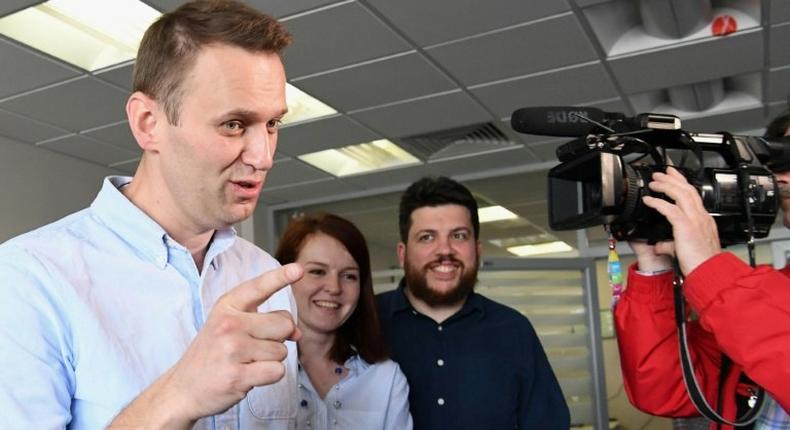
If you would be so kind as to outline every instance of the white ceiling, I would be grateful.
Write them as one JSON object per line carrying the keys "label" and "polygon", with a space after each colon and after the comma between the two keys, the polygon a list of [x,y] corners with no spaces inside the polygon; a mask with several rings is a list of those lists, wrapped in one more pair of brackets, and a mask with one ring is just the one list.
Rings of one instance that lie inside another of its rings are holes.
{"label": "white ceiling", "polygon": [[[282,128],[275,169],[270,175],[260,204],[284,210],[317,204],[353,218],[371,238],[371,247],[392,254],[397,191],[425,174],[448,175],[464,180],[483,199],[506,206],[528,220],[517,226],[485,227],[492,235],[547,233],[544,170],[555,163],[554,148],[567,139],[520,135],[509,129],[509,113],[520,107],[535,105],[589,105],[630,114],[646,111],[676,111],[667,96],[666,88],[724,78],[725,101],[703,111],[681,113],[687,131],[759,132],[768,118],[785,108],[790,87],[790,2],[783,0],[712,0],[714,14],[729,13],[738,18],[739,31],[725,37],[708,36],[647,43],[637,36],[643,26],[638,1],[626,0],[297,0],[251,0],[246,2],[281,19],[296,38],[284,58],[290,82],[338,110],[338,115]],[[132,83],[130,62],[90,74],[9,39],[0,38],[0,135],[132,174],[140,153],[126,126],[123,107]],[[480,145],[480,154],[472,145],[417,166],[339,179],[301,162],[296,155],[384,138],[394,141],[480,123],[493,123],[511,143],[503,146]],[[27,0],[4,0],[0,5],[0,17],[39,2]],[[178,0],[144,0],[163,12],[182,3]],[[366,197],[353,203],[327,204],[352,197]],[[492,247],[487,255],[505,255]],[[698,34],[711,34],[707,23]]]}

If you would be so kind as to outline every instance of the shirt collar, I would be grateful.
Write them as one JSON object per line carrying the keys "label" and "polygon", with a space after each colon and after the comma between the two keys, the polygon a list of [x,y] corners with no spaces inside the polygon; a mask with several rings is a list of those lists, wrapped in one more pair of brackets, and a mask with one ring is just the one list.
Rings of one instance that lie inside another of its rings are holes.
{"label": "shirt collar", "polygon": [[[168,236],[166,232],[160,225],[128,199],[119,189],[131,182],[132,178],[125,176],[110,176],[104,179],[102,187],[97,196],[91,205],[91,210],[97,219],[114,232],[134,249],[140,257],[153,263],[161,269],[165,268],[168,262]],[[230,247],[235,239],[236,233],[233,228],[219,230],[215,233],[205,259],[213,265],[216,256]]]}

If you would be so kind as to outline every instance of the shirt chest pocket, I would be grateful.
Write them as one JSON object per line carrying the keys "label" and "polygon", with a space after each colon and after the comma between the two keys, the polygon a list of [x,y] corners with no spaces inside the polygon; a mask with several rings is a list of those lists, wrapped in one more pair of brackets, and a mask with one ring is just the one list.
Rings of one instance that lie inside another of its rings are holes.
{"label": "shirt chest pocket", "polygon": [[291,429],[295,426],[297,410],[297,400],[298,392],[296,376],[296,351],[292,342],[288,342],[289,355],[286,361],[286,374],[278,383],[271,385],[252,389],[247,395],[241,406],[241,428],[260,429]]}

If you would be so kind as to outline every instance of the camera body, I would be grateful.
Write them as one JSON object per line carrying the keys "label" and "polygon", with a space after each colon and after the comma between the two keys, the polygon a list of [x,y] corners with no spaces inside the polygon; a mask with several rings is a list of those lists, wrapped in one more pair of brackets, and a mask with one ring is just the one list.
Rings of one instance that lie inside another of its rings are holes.
{"label": "camera body", "polygon": [[665,170],[670,165],[678,169],[699,192],[705,208],[716,221],[722,245],[745,243],[751,238],[767,237],[778,211],[780,197],[777,183],[769,167],[773,164],[788,163],[787,143],[773,143],[756,136],[734,136],[728,133],[689,133],[680,128],[680,119],[673,115],[643,114],[628,118],[621,114],[604,114],[599,121],[592,120],[588,134],[558,147],[556,152],[561,163],[550,170],[548,176],[549,225],[554,230],[570,230],[605,224],[617,240],[643,239],[651,243],[672,239],[671,225],[662,215],[642,203],[642,196],[648,195],[668,199],[650,190],[648,186],[653,172]]}

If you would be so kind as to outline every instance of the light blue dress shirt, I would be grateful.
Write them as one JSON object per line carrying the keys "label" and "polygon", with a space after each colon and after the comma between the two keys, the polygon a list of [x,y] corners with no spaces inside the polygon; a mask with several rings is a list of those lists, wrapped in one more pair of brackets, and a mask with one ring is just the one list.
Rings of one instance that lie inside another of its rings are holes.
{"label": "light blue dress shirt", "polygon": [[[188,250],[170,238],[160,226],[128,200],[118,189],[131,178],[108,177],[93,204],[88,208],[0,245],[0,423],[7,429],[102,429],[129,403],[179,359],[202,326],[216,300],[235,285],[278,266],[277,262],[261,249],[235,235],[233,228],[216,232],[207,252],[204,266],[200,274]],[[286,362],[286,375],[278,384],[253,389],[246,398],[222,414],[201,419],[193,429],[293,429],[297,407],[297,359],[295,342],[286,342],[289,353]],[[259,308],[261,312],[283,309],[296,313],[290,288],[282,289]]]}
{"label": "light blue dress shirt", "polygon": [[327,429],[350,430],[411,430],[413,426],[409,408],[408,397],[409,389],[405,376],[396,363],[390,360],[371,365],[356,355],[346,361],[345,366],[349,371],[347,375],[330,389],[325,398],[321,399],[303,368],[299,368],[299,386],[300,396],[297,428],[307,430],[323,430]]}

